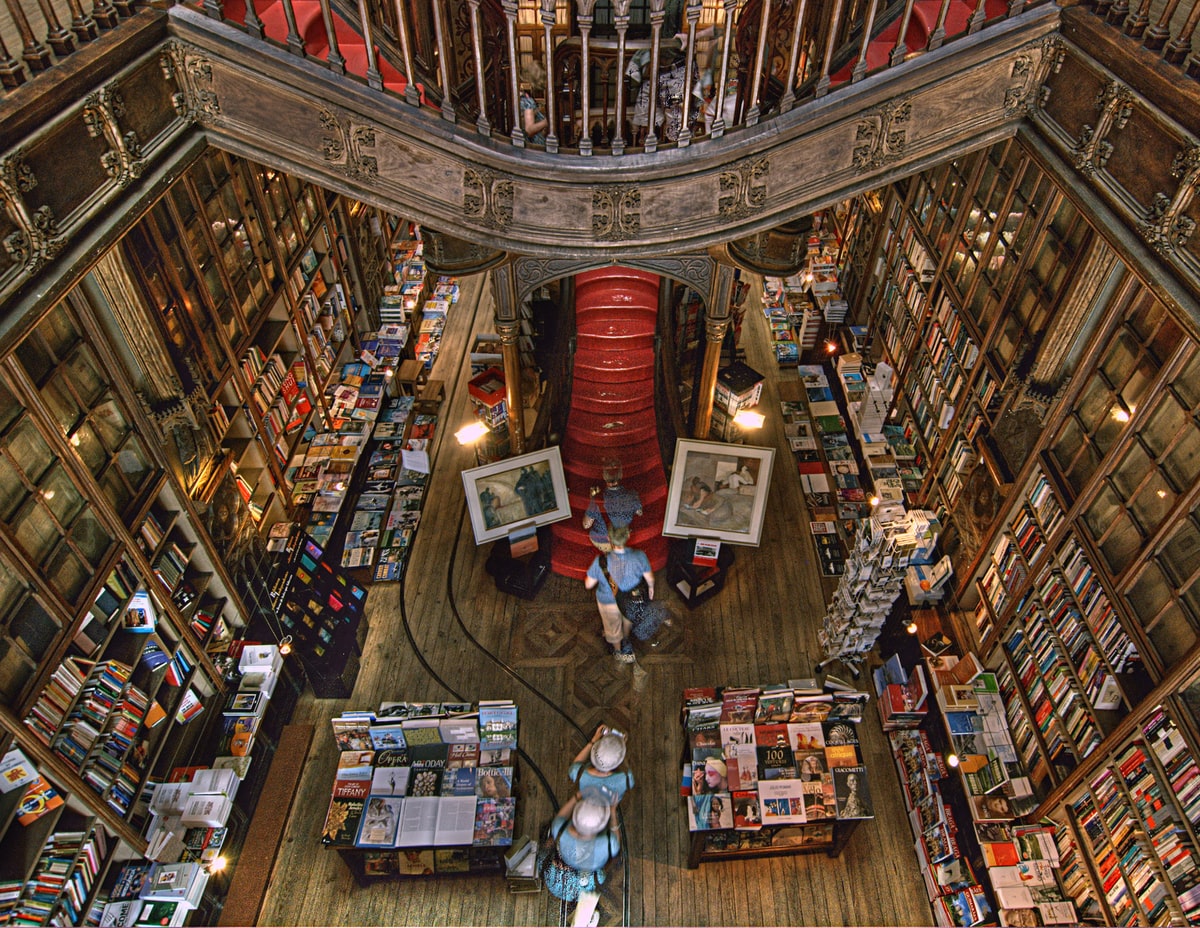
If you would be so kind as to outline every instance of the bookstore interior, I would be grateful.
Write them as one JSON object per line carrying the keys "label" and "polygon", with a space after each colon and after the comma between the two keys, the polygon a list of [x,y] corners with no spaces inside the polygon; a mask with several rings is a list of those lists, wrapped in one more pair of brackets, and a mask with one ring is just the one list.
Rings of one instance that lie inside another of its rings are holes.
{"label": "bookstore interior", "polygon": [[[523,685],[452,700],[383,672],[390,650],[414,649],[411,566],[424,538],[448,537],[438,558],[453,565],[458,535],[491,554],[472,581],[495,590],[497,624],[540,607],[571,579],[574,635],[598,639],[601,625],[580,581],[596,553],[581,523],[609,455],[623,454],[623,481],[641,497],[629,545],[647,551],[674,619],[666,646],[637,643],[633,670],[605,655],[589,662],[627,696],[650,667],[673,686],[630,739],[640,792],[664,798],[652,836],[621,839],[646,884],[658,853],[677,883],[764,858],[812,868],[866,858],[885,828],[920,896],[912,923],[948,925],[1200,924],[1200,338],[1194,297],[1147,279],[1030,145],[1014,136],[827,207],[797,225],[799,263],[779,276],[743,270],[720,313],[687,283],[619,267],[547,283],[522,301],[508,342],[462,304],[489,300],[487,276],[439,273],[418,222],[209,146],[64,292],[6,341],[0,385],[0,925],[197,925],[287,921],[262,908],[277,859],[321,851],[355,889],[477,877],[474,890],[544,900],[511,919],[557,918],[544,878],[546,825],[571,783],[547,784],[538,745],[552,726]],[[772,617],[807,657],[740,681],[734,631],[726,653],[704,654],[703,626],[728,624],[751,587],[792,561],[808,565],[816,609]],[[616,349],[642,378],[587,379],[615,365],[595,313],[624,277],[620,298],[649,285],[638,347]],[[650,426],[620,449],[593,406],[602,399]],[[521,378],[522,416],[508,408],[510,376]],[[667,370],[673,410],[653,405]],[[766,871],[735,870],[768,892]]]}

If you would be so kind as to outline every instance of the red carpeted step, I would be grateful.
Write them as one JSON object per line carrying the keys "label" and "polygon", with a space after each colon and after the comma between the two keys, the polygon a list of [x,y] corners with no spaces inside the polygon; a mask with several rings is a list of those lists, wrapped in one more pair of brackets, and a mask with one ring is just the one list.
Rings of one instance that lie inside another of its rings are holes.
{"label": "red carpeted step", "polygon": [[[916,0],[904,40],[909,54],[920,52],[926,48],[930,34],[935,30],[942,5],[941,0]],[[868,44],[866,59],[868,73],[887,64],[898,37],[902,17],[898,17]],[[969,21],[974,13],[976,4],[967,0],[950,0],[943,28],[946,39],[967,31]],[[984,10],[986,22],[1007,15],[1007,0],[986,0]],[[856,57],[831,76],[831,84],[836,85],[850,80],[853,68],[858,61]]]}
{"label": "red carpeted step", "polygon": [[576,276],[575,307],[577,336],[570,406],[562,452],[570,495],[572,520],[554,524],[553,571],[580,580],[597,554],[581,524],[590,500],[589,488],[603,485],[605,463],[614,456],[622,462],[622,483],[640,494],[644,513],[633,521],[630,544],[646,552],[656,571],[666,565],[667,541],[660,536],[666,501],[666,480],[659,449],[654,392],[654,343],[658,312],[659,277],[652,274],[612,266]]}

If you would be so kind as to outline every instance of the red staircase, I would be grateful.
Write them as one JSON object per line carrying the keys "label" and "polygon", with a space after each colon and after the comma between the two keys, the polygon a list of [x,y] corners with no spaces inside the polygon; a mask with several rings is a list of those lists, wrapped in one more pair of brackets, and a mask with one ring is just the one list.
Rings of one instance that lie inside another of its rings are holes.
{"label": "red staircase", "polygon": [[[915,0],[904,41],[909,54],[920,52],[926,48],[931,34],[935,31],[942,0]],[[868,43],[866,59],[867,73],[888,64],[889,56],[896,44],[903,18],[899,16]],[[969,21],[975,10],[976,4],[967,0],[950,0],[943,26],[945,38],[967,32]],[[984,15],[988,21],[1007,15],[1007,0],[985,0]],[[850,81],[856,58],[830,76],[831,85],[835,86]]]}
{"label": "red staircase", "polygon": [[[330,50],[329,40],[324,26],[319,0],[293,0],[292,4],[297,30],[307,56],[325,62]],[[357,27],[348,23],[333,11],[332,19],[339,52],[345,60],[345,72],[366,79],[368,62],[366,44]],[[254,0],[254,8],[263,25],[264,36],[287,45],[288,27],[282,0]],[[376,63],[385,89],[402,96],[407,86],[407,79],[379,55],[377,46]],[[224,0],[224,17],[231,22],[244,23],[246,16],[246,0]],[[422,104],[428,105],[422,85],[418,84]]]}
{"label": "red staircase", "polygon": [[575,289],[576,344],[570,405],[562,451],[572,511],[572,520],[553,524],[552,571],[569,578],[582,579],[596,553],[581,525],[592,486],[603,486],[604,460],[616,456],[622,463],[622,483],[640,495],[644,513],[633,520],[629,545],[646,552],[655,570],[665,567],[668,541],[660,535],[665,513],[667,485],[658,442],[654,395],[654,345],[658,306],[659,276],[616,266],[577,275]]}

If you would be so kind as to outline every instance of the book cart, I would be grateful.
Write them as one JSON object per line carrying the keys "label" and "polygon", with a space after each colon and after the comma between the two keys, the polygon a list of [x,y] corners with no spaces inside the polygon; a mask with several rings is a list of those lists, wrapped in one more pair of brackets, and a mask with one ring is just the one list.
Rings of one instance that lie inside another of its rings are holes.
{"label": "book cart", "polygon": [[383,702],[377,711],[348,711],[332,720],[333,735],[341,751],[321,843],[339,853],[359,884],[366,886],[379,879],[469,873],[504,873],[514,842],[516,807],[517,706],[508,699],[468,703]]}
{"label": "book cart", "polygon": [[688,867],[694,869],[703,862],[820,852],[837,858],[861,821],[873,818],[867,773],[858,744],[857,727],[867,696],[862,692],[824,693],[811,681],[793,681],[787,685],[758,687],[690,688],[683,693],[682,723],[684,730],[681,791],[687,805],[689,828]]}

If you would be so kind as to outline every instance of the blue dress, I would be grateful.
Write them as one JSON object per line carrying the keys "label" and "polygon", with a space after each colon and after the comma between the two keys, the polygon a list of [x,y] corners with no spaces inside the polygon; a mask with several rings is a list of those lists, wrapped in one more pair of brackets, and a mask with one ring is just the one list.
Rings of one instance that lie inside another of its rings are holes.
{"label": "blue dress", "polygon": [[[546,118],[537,101],[528,93],[522,92],[520,98],[520,106],[522,122],[522,130],[524,130],[525,116],[525,111],[532,111],[534,123],[540,121]],[[531,143],[544,145],[546,141],[546,136],[544,131],[540,131],[528,138]]]}
{"label": "blue dress", "polygon": [[568,769],[568,776],[577,786],[580,792],[584,792],[589,788],[598,788],[607,792],[614,798],[610,801],[614,804],[620,801],[628,790],[634,785],[633,776],[630,771],[619,768],[607,776],[597,776],[589,771],[587,762],[573,762]]}

